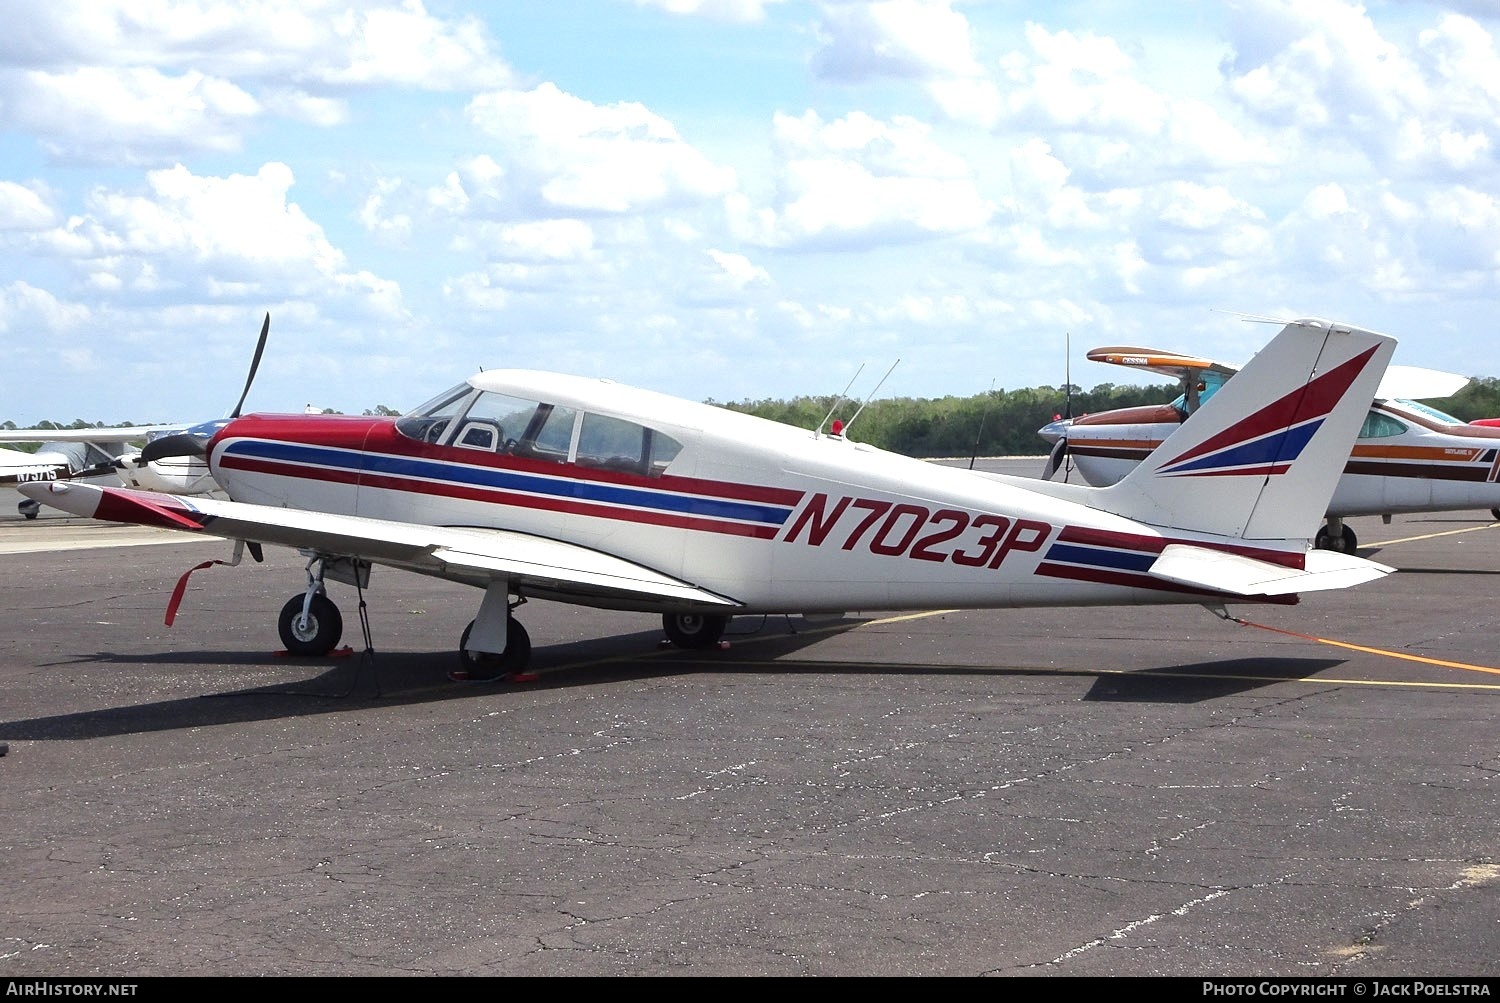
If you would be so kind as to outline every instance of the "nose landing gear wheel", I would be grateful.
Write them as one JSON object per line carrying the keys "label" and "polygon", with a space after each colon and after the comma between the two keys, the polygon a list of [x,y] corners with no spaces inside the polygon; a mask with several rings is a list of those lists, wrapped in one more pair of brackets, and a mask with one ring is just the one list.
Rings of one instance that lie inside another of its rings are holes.
{"label": "nose landing gear wheel", "polygon": [[341,614],[336,605],[325,595],[318,593],[312,597],[305,623],[301,621],[304,595],[293,596],[283,607],[278,618],[278,631],[287,651],[293,655],[322,656],[333,650],[341,637],[343,627]]}
{"label": "nose landing gear wheel", "polygon": [[464,678],[473,681],[486,681],[522,672],[528,667],[531,650],[529,635],[520,622],[512,618],[507,621],[506,648],[501,654],[469,651],[467,644],[475,623],[471,620],[461,635],[459,654]]}
{"label": "nose landing gear wheel", "polygon": [[686,649],[699,649],[713,646],[721,639],[729,618],[721,615],[708,615],[693,613],[674,613],[663,615],[663,627],[667,637],[673,645]]}

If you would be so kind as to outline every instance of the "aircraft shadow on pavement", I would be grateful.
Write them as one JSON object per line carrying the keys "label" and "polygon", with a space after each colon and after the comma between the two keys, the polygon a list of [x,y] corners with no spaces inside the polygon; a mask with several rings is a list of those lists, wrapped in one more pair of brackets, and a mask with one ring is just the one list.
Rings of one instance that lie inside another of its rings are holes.
{"label": "aircraft shadow on pavement", "polygon": [[[523,680],[455,681],[448,676],[458,661],[454,651],[352,651],[338,658],[279,658],[275,667],[285,670],[286,679],[270,684],[119,707],[0,722],[0,740],[74,740],[354,711],[395,703],[414,705],[541,690],[562,689],[701,672],[773,674],[1063,676],[1096,679],[1083,701],[1190,703],[1219,698],[1291,679],[1304,679],[1342,663],[1339,659],[1277,658],[1237,659],[1101,674],[1097,670],[801,659],[794,657],[809,645],[862,623],[851,619],[836,625],[798,630],[781,628],[726,635],[728,650],[689,651],[662,644],[660,631],[644,631],[548,646],[534,650],[534,671]],[[57,664],[87,663],[193,667],[194,674],[218,673],[229,681],[240,666],[262,678],[268,665],[264,652],[178,651],[143,657],[105,653]],[[299,680],[292,677],[299,668],[318,671]]]}
{"label": "aircraft shadow on pavement", "polygon": [[1319,672],[1345,664],[1341,658],[1245,658],[1221,660],[1101,675],[1084,700],[1104,702],[1195,703],[1250,691],[1290,680],[1307,680]]}
{"label": "aircraft shadow on pavement", "polygon": [[[598,685],[614,681],[675,675],[734,665],[731,659],[714,659],[721,653],[681,651],[662,644],[658,629],[535,648],[532,670],[525,680],[454,681],[448,674],[459,666],[455,651],[351,651],[336,657],[305,658],[280,655],[272,663],[264,652],[177,651],[143,655],[106,652],[47,663],[39,668],[101,664],[166,669],[179,665],[196,676],[215,675],[230,681],[240,669],[261,679],[270,668],[286,677],[271,684],[199,694],[155,702],[28,719],[0,721],[0,740],[73,740],[344,712],[395,703],[410,705],[475,698],[499,693]],[[834,626],[772,634],[781,653],[797,650],[861,621],[848,620]],[[762,631],[732,631],[725,636],[730,645]],[[299,669],[317,673],[294,678]]]}
{"label": "aircraft shadow on pavement", "polygon": [[[1402,576],[1433,574],[1463,576],[1493,576],[1500,575],[1500,568],[1463,568],[1419,567],[1397,566],[1397,573]],[[1360,548],[1358,555],[1367,559],[1374,559],[1379,552],[1379,548]]]}

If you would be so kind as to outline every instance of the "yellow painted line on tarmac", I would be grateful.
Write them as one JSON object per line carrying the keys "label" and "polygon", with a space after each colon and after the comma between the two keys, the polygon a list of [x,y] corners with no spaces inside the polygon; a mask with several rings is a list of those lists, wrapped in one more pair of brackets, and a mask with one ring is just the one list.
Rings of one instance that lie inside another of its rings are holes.
{"label": "yellow painted line on tarmac", "polygon": [[961,612],[955,609],[926,611],[870,620],[861,626],[881,625]]}
{"label": "yellow painted line on tarmac", "polygon": [[1500,528],[1500,521],[1484,525],[1438,532],[1374,543],[1366,545],[1371,548],[1376,548],[1433,539],[1453,535],[1463,534]]}

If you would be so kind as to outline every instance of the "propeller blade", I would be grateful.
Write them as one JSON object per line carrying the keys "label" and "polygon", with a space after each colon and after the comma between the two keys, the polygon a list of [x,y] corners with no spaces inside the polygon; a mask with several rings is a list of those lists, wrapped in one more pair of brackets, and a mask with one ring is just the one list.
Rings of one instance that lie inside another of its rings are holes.
{"label": "propeller blade", "polygon": [[266,312],[262,327],[241,397],[229,416],[231,419],[240,417],[242,409],[257,371],[267,341],[270,321],[269,312]]}
{"label": "propeller blade", "polygon": [[1048,457],[1041,479],[1050,480],[1061,465],[1063,460],[1067,453],[1068,441],[1066,436],[1061,436],[1056,441]]}
{"label": "propeller blade", "polygon": [[184,432],[165,436],[146,443],[140,453],[140,462],[147,463],[170,457],[187,456],[206,458],[206,440],[200,435],[189,432]]}

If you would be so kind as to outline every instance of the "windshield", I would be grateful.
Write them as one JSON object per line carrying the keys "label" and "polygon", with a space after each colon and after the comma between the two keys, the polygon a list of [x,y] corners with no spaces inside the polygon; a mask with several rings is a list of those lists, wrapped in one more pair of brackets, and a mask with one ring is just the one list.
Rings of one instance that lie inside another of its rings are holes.
{"label": "windshield", "polygon": [[1407,399],[1395,399],[1393,402],[1440,423],[1452,425],[1460,425],[1465,424],[1457,418],[1439,410],[1422,403]]}
{"label": "windshield", "polygon": [[403,434],[418,441],[437,442],[447,430],[449,424],[469,395],[473,392],[466,381],[431,399],[396,421],[396,428]]}
{"label": "windshield", "polygon": [[1209,399],[1223,384],[1226,377],[1222,373],[1212,372],[1202,372],[1197,375],[1196,403],[1189,407],[1188,393],[1181,394],[1172,402],[1172,406],[1180,412],[1185,414],[1190,413]]}

